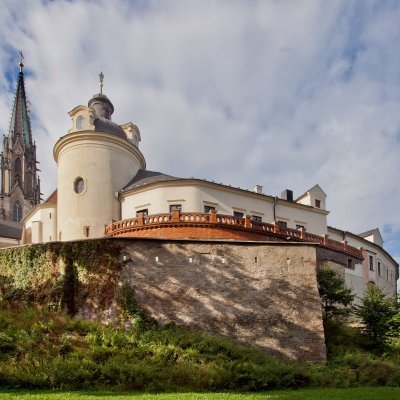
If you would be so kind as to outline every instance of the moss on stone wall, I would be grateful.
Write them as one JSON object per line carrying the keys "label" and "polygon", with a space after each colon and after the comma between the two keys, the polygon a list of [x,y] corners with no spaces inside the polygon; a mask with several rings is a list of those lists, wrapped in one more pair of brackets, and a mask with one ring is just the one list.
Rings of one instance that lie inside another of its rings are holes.
{"label": "moss on stone wall", "polygon": [[66,310],[71,315],[75,314],[81,307],[101,309],[109,307],[115,297],[115,292],[120,274],[121,266],[118,260],[120,246],[116,241],[99,239],[73,242],[41,244],[4,249],[0,250],[0,300],[11,303],[16,302],[34,305],[41,305],[53,308]]}

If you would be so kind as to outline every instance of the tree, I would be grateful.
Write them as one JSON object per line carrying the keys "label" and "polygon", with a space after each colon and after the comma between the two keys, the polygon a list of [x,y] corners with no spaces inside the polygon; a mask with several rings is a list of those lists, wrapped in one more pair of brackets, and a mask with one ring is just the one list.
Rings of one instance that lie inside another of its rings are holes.
{"label": "tree", "polygon": [[396,324],[399,318],[399,311],[398,304],[395,298],[388,298],[385,294],[382,288],[373,284],[370,284],[365,291],[360,305],[356,307],[356,315],[358,315],[364,324],[366,333],[375,344],[382,344],[388,336],[394,333],[393,328]]}
{"label": "tree", "polygon": [[334,269],[330,264],[326,263],[322,267],[318,272],[317,276],[319,293],[320,295],[323,312],[323,321],[325,326],[333,320],[337,321],[349,315],[350,311],[350,306],[353,301],[355,296],[350,288],[346,288],[344,280]]}

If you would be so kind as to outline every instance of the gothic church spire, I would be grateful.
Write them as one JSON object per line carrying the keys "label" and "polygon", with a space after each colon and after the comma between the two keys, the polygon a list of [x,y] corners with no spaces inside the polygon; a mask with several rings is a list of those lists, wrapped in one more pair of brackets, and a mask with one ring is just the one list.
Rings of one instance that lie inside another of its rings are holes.
{"label": "gothic church spire", "polygon": [[36,146],[32,139],[29,111],[26,95],[23,68],[23,56],[20,51],[21,56],[20,67],[14,101],[8,133],[3,140],[3,150],[1,154],[1,196],[0,219],[19,221],[32,207],[40,202],[40,181],[37,175]]}

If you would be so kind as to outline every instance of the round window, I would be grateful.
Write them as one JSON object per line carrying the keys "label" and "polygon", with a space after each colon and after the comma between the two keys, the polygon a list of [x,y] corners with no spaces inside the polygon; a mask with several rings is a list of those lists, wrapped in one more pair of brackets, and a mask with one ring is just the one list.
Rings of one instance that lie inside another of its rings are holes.
{"label": "round window", "polygon": [[75,180],[74,185],[74,190],[77,194],[81,193],[84,189],[84,180],[80,177],[79,177]]}

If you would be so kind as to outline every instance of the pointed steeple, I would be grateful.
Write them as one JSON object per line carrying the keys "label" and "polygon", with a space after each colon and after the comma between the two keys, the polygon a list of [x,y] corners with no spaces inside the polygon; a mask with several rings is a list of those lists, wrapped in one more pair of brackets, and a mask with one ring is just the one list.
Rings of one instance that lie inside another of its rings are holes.
{"label": "pointed steeple", "polygon": [[12,144],[15,144],[18,139],[20,139],[22,146],[26,149],[32,147],[32,137],[29,113],[26,96],[23,69],[24,65],[22,62],[23,57],[21,52],[21,61],[19,64],[20,70],[18,77],[17,85],[14,103],[11,118],[8,137],[11,139]]}
{"label": "pointed steeple", "polygon": [[3,140],[3,149],[0,156],[1,182],[1,201],[0,218],[10,220],[19,221],[32,207],[40,202],[40,181],[37,174],[36,146],[32,139],[31,127],[29,114],[28,103],[26,98],[23,67],[23,56],[20,51],[21,59],[19,65],[19,70],[15,97],[11,115],[11,119],[8,134]]}

